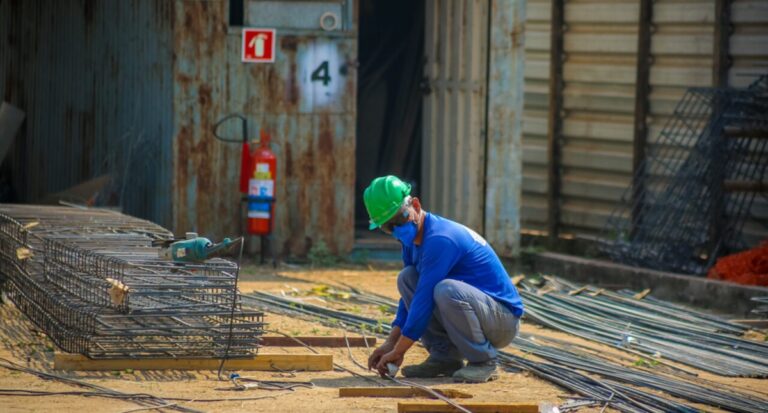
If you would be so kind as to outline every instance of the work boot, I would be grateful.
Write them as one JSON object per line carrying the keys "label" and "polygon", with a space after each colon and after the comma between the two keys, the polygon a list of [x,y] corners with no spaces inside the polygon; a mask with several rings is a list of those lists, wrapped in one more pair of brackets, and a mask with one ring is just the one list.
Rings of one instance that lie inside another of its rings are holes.
{"label": "work boot", "polygon": [[498,379],[498,373],[496,359],[492,359],[487,361],[474,363],[470,362],[466,366],[455,372],[452,376],[455,382],[478,383],[484,383],[488,381],[492,381]]}
{"label": "work boot", "polygon": [[407,366],[402,369],[403,376],[410,378],[433,378],[441,376],[450,376],[463,367],[463,361],[459,360],[438,360],[430,357],[420,364],[416,365]]}

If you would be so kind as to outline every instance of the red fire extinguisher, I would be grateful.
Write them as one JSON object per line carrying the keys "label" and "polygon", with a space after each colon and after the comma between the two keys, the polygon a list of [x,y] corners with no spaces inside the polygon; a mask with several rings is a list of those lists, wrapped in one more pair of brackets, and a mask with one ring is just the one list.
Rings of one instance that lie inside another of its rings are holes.
{"label": "red fire extinguisher", "polygon": [[276,158],[270,147],[271,136],[262,129],[259,144],[253,151],[247,135],[248,127],[246,118],[239,114],[232,114],[223,118],[214,125],[213,133],[216,138],[224,142],[240,142],[240,140],[220,135],[219,128],[227,121],[234,118],[240,119],[242,130],[242,147],[240,171],[239,190],[245,195],[244,199],[247,203],[247,230],[248,234],[265,236],[270,234],[273,227],[272,223],[274,210],[276,174]]}
{"label": "red fire extinguisher", "polygon": [[273,225],[276,179],[276,158],[270,147],[271,136],[262,129],[259,145],[251,154],[249,165],[251,172],[248,188],[247,229],[249,234],[256,235],[270,235]]}

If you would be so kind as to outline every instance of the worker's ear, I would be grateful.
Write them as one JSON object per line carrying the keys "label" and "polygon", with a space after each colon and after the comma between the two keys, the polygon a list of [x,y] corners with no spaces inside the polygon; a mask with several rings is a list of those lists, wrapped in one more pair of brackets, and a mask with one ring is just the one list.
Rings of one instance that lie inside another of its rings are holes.
{"label": "worker's ear", "polygon": [[419,213],[421,212],[421,206],[420,201],[417,197],[413,197],[412,200],[412,205],[416,212]]}

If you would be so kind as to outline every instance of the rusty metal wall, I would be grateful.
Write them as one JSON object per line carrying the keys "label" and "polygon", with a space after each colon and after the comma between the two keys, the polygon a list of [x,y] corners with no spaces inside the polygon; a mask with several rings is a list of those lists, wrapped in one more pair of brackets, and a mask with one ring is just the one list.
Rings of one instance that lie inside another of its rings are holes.
{"label": "rusty metal wall", "polygon": [[[640,0],[573,0],[565,3],[565,48],[563,104],[563,137],[561,162],[558,166],[562,182],[560,198],[561,214],[560,233],[591,236],[601,231],[607,218],[630,182],[633,152],[637,38]],[[660,131],[687,87],[712,86],[715,13],[715,0],[658,0],[653,2],[651,48],[648,146],[653,147]],[[525,108],[523,123],[523,231],[531,233],[547,230],[547,172],[549,165],[547,149],[548,86],[551,4],[550,0],[528,0],[526,25]],[[744,86],[755,78],[743,75],[765,72],[768,55],[768,3],[763,1],[735,0],[732,6],[733,33],[730,39],[730,51],[734,64],[729,73],[731,86]],[[768,216],[768,209],[761,200],[755,207],[755,215]],[[752,222],[747,226],[765,236],[765,229]]]}
{"label": "rusty metal wall", "polygon": [[125,212],[165,224],[170,224],[171,153],[170,149],[172,88],[171,65],[171,3],[161,0],[94,1],[90,0],[1,0],[0,5],[0,97],[26,111],[27,118],[6,161],[12,172],[14,188],[21,201],[32,202],[104,173],[125,176],[126,185],[117,191]]}
{"label": "rusty metal wall", "polygon": [[[277,28],[277,52],[274,64],[245,64],[241,62],[241,28],[227,26],[227,1],[175,1],[174,32],[174,92],[175,136],[173,141],[174,177],[174,228],[179,232],[193,230],[217,238],[240,233],[241,206],[238,186],[240,146],[216,141],[211,133],[214,122],[231,113],[243,113],[249,120],[250,136],[257,139],[259,128],[264,128],[271,133],[278,166],[277,175],[274,242],[279,255],[302,255],[315,243],[322,239],[334,253],[350,251],[353,243],[355,153],[356,61],[356,11],[345,9],[345,30],[328,33]],[[311,72],[324,60],[329,61],[331,83],[325,85],[310,81]],[[249,22],[248,11],[256,7],[246,2],[246,26]]]}
{"label": "rusty metal wall", "polygon": [[488,20],[488,0],[443,1],[433,0],[426,3],[425,52],[425,63],[424,76],[429,81],[430,92],[424,97],[422,156],[422,185],[421,196],[428,210],[455,220],[479,231],[484,223],[484,192],[486,132],[485,128],[487,80]]}

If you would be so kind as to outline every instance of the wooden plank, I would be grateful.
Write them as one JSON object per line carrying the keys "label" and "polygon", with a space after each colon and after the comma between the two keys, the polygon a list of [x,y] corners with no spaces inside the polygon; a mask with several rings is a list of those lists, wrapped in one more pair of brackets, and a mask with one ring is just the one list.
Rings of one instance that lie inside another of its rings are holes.
{"label": "wooden plank", "polygon": [[768,193],[768,183],[760,181],[742,181],[728,180],[723,183],[723,187],[725,191],[732,192],[761,192]]}
{"label": "wooden plank", "polygon": [[[391,387],[343,387],[339,389],[339,397],[400,397],[404,398],[411,397],[417,397],[436,398],[431,394],[423,389],[401,386],[395,386]],[[449,398],[472,398],[472,394],[453,389],[432,389],[435,391]]]}
{"label": "wooden plank", "polygon": [[641,300],[647,296],[649,293],[650,295],[651,290],[652,289],[648,288],[634,295],[633,296],[634,299]]}
{"label": "wooden plank", "polygon": [[[473,403],[460,403],[461,406],[475,413],[538,413],[538,404],[530,403],[506,403],[484,402],[477,402]],[[398,402],[398,413],[421,412],[458,412],[456,408],[442,401],[424,401],[420,402]]]}
{"label": "wooden plank", "polygon": [[569,296],[572,296],[580,294],[582,292],[587,289],[587,286],[583,286],[579,288],[571,291],[569,292],[568,293]]}
{"label": "wooden plank", "polygon": [[[319,336],[300,336],[296,337],[274,336],[264,336],[260,338],[262,346],[289,347],[302,347],[302,344],[298,343],[294,338],[310,346],[317,347],[346,347],[347,343],[344,337],[339,337],[331,336],[327,337]],[[375,337],[347,337],[350,347],[366,347],[366,340],[368,347],[375,345],[377,341]]]}
{"label": "wooden plank", "polygon": [[101,175],[101,176],[85,181],[57,193],[46,195],[41,202],[55,205],[62,201],[77,203],[91,204],[100,191],[110,183],[112,179],[110,175]]}
{"label": "wooden plank", "polygon": [[564,32],[564,0],[553,0],[551,12],[550,55],[550,71],[548,131],[548,202],[548,229],[550,240],[555,241],[558,235],[560,216],[560,174],[559,174],[563,116],[562,115],[563,94]]}
{"label": "wooden plank", "polygon": [[746,128],[735,126],[729,126],[724,126],[724,133],[727,137],[732,138],[759,138],[764,139],[768,138],[768,130],[757,128]]}
{"label": "wooden plank", "polygon": [[591,296],[595,297],[603,293],[606,290],[603,288],[601,288],[593,292],[589,293],[587,293]]}
{"label": "wooden plank", "polygon": [[730,58],[729,53],[731,25],[731,0],[716,0],[715,5],[715,23],[714,46],[713,57],[714,55],[714,63],[712,75],[713,86],[718,87],[728,87],[728,72],[730,65]]}
{"label": "wooden plank", "polygon": [[736,323],[748,326],[755,328],[763,329],[768,328],[768,319],[732,319],[728,322]]}
{"label": "wooden plank", "polygon": [[[164,358],[160,359],[145,358],[133,359],[90,359],[80,354],[56,353],[54,357],[54,369],[72,371],[110,371],[130,369],[135,370],[218,370],[221,359]],[[333,355],[313,354],[259,354],[253,358],[227,360],[225,364],[226,369],[253,371],[299,370],[310,371],[330,371],[333,367]]]}

